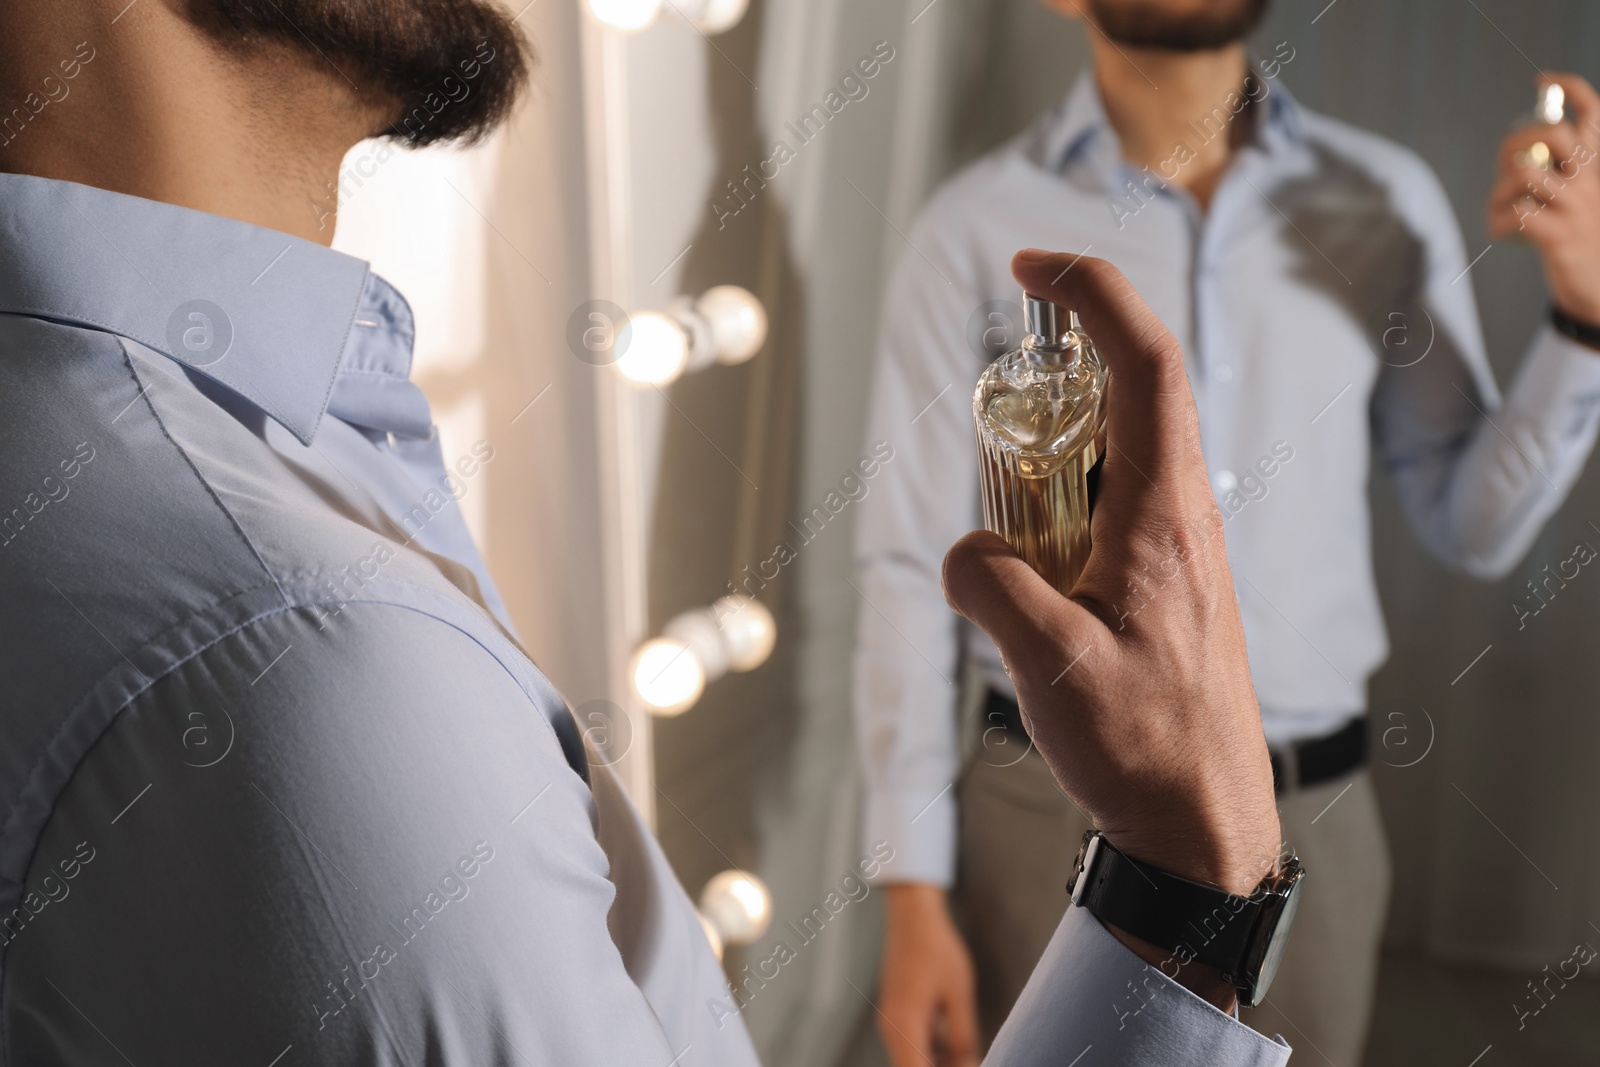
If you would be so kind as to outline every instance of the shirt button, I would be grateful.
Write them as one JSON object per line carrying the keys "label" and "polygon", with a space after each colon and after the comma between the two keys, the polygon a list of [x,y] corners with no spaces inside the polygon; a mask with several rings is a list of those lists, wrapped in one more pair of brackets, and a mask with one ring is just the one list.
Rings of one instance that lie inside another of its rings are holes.
{"label": "shirt button", "polygon": [[1225,493],[1235,488],[1237,484],[1237,479],[1231,471],[1224,469],[1217,472],[1214,476],[1214,484],[1217,491]]}
{"label": "shirt button", "polygon": [[1231,381],[1233,377],[1233,369],[1230,365],[1220,364],[1212,368],[1210,375],[1212,381],[1221,384],[1225,384]]}

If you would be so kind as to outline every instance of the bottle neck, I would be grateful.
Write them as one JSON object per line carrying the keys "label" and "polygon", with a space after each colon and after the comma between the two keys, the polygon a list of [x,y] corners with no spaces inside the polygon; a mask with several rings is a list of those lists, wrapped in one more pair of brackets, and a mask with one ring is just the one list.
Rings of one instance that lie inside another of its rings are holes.
{"label": "bottle neck", "polygon": [[1024,339],[1021,349],[1025,359],[1037,366],[1069,366],[1077,361],[1083,348],[1075,330],[1064,335],[1059,341],[1051,341],[1039,336],[1031,334]]}

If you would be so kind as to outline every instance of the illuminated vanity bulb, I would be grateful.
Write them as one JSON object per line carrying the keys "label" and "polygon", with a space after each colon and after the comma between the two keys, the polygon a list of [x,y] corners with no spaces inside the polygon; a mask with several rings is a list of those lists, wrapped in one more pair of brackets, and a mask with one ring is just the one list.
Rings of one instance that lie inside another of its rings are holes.
{"label": "illuminated vanity bulb", "polygon": [[712,612],[719,621],[722,641],[726,649],[729,669],[736,671],[748,671],[760,666],[770,655],[776,642],[776,625],[770,610],[760,602],[746,596],[736,594],[721,598],[712,607]]}
{"label": "illuminated vanity bulb", "polygon": [[763,935],[770,924],[772,911],[770,893],[760,879],[747,871],[727,870],[716,875],[705,885],[700,898],[699,910],[715,929],[725,944],[744,945],[753,943]]}
{"label": "illuminated vanity bulb", "polygon": [[697,909],[696,914],[714,955],[720,964],[723,960],[725,947],[721,934],[708,917]]}
{"label": "illuminated vanity bulb", "polygon": [[769,609],[759,602],[740,593],[721,598],[711,606],[692,609],[674,616],[656,637],[638,646],[629,669],[629,679],[640,700],[656,714],[675,715],[695,704],[708,684],[730,671],[752,670],[769,658],[776,640],[776,623]]}
{"label": "illuminated vanity bulb", "polygon": [[679,9],[698,29],[709,35],[720,34],[732,28],[740,22],[747,10],[749,0],[685,0]]}
{"label": "illuminated vanity bulb", "polygon": [[679,642],[687,647],[699,663],[707,683],[722,677],[730,667],[730,657],[719,619],[711,610],[700,608],[681,613],[670,620],[662,629],[662,637]]}
{"label": "illuminated vanity bulb", "polygon": [[706,677],[702,663],[685,642],[669,637],[658,637],[645,642],[635,652],[629,671],[630,681],[640,700],[653,712],[664,715],[675,715],[691,707],[703,693]]}
{"label": "illuminated vanity bulb", "polygon": [[757,297],[742,287],[722,284],[707,291],[695,302],[695,309],[706,321],[710,329],[717,362],[731,365],[747,361],[761,348],[767,336],[768,322],[764,307]]}
{"label": "illuminated vanity bulb", "polygon": [[609,28],[626,32],[633,32],[646,28],[655,21],[660,11],[662,0],[588,0],[589,9],[596,19]]}
{"label": "illuminated vanity bulb", "polygon": [[615,366],[628,379],[639,384],[658,385],[672,381],[682,373],[689,356],[689,340],[681,326],[673,318],[658,312],[643,312],[631,316],[617,343],[622,353]]}

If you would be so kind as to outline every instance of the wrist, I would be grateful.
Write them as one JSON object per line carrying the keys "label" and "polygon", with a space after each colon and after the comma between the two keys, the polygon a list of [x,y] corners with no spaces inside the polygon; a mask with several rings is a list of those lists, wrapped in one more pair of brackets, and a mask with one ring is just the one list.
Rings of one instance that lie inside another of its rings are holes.
{"label": "wrist", "polygon": [[948,915],[948,894],[943,886],[933,883],[898,882],[888,884],[883,887],[889,921],[893,923],[902,918],[914,919],[931,914]]}
{"label": "wrist", "polygon": [[1238,1002],[1238,990],[1225,980],[1218,968],[1193,961],[1182,962],[1176,959],[1173,952],[1136,936],[1110,923],[1102,923],[1105,929],[1122,944],[1152,967],[1225,1013],[1231,1014],[1236,1010]]}
{"label": "wrist", "polygon": [[1270,807],[1246,821],[1237,819],[1221,821],[1215,826],[1190,829],[1172,829],[1157,835],[1135,831],[1117,832],[1105,828],[1106,839],[1128,856],[1172,874],[1240,896],[1247,896],[1278,869],[1281,857],[1280,825],[1275,808]]}
{"label": "wrist", "polygon": [[1571,310],[1569,305],[1559,301],[1551,304],[1550,320],[1553,327],[1562,335],[1594,349],[1600,349],[1600,309],[1583,314]]}
{"label": "wrist", "polygon": [[[1275,974],[1298,901],[1296,892],[1305,872],[1291,851],[1258,860],[1254,870],[1231,861],[1227,872],[1216,866],[1189,864],[1184,873],[1131,856],[1100,831],[1086,833],[1069,889],[1074,907],[1084,907],[1132,953],[1224,1012],[1260,1003]],[[1207,873],[1221,876],[1201,881]]]}

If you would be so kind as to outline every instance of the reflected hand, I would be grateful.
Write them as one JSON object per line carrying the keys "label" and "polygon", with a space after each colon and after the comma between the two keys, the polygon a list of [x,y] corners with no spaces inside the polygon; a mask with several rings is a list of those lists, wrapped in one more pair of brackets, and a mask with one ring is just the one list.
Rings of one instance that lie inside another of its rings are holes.
{"label": "reflected hand", "polygon": [[974,974],[970,956],[948,912],[944,891],[935,885],[906,883],[889,885],[885,953],[880,980],[877,1026],[894,1067],[979,1067]]}
{"label": "reflected hand", "polygon": [[[1560,85],[1575,120],[1551,125],[1535,125],[1513,131],[1503,140],[1498,162],[1499,178],[1488,199],[1487,218],[1489,235],[1496,240],[1520,233],[1539,249],[1552,299],[1559,309],[1584,322],[1600,324],[1600,150],[1600,96],[1584,78],[1569,74],[1548,74],[1539,81]],[[1539,165],[1536,145],[1542,143],[1549,151],[1549,170]]]}
{"label": "reflected hand", "polygon": [[[1179,345],[1117,270],[1102,260],[1027,251],[1013,259],[1013,273],[1028,291],[1074,309],[1111,369],[1106,457],[1093,519],[1091,555],[1071,597],[1062,597],[991,532],[970,533],[951,549],[943,565],[947,600],[995,641],[1011,673],[1030,734],[1062,787],[1123,852],[1167,871],[1245,895],[1276,869],[1280,833],[1270,765],[1246,659],[1244,635],[1223,543],[1222,522],[1201,455],[1197,417]],[[1231,1007],[1234,993],[1215,972],[1190,964],[1178,979],[1220,1007]],[[1114,930],[1135,951],[1157,965],[1170,954]]]}

